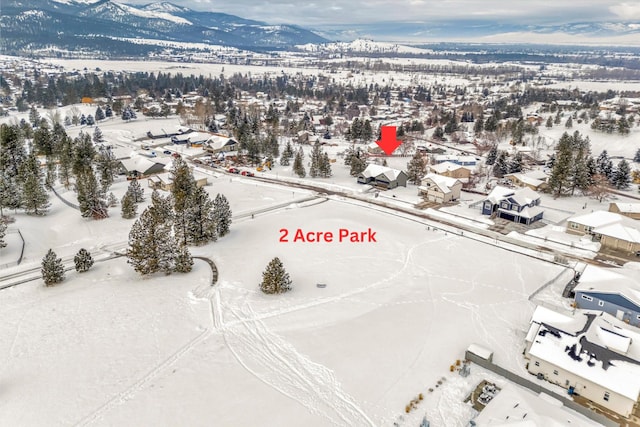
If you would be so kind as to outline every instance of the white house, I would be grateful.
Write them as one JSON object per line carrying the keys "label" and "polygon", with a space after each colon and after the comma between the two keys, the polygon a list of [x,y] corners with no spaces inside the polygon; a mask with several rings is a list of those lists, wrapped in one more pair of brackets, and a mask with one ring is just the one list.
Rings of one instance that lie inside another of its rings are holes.
{"label": "white house", "polygon": [[640,395],[640,330],[625,323],[606,313],[588,314],[580,310],[572,314],[562,314],[539,306],[534,313],[526,339],[525,358],[528,359],[527,370],[539,378],[556,384],[567,389],[570,394],[577,394],[624,417],[630,417],[633,413],[637,413]]}
{"label": "white house", "polygon": [[462,182],[458,179],[440,175],[433,173],[429,173],[422,178],[419,188],[419,195],[432,202],[443,203],[459,199],[462,186]]}

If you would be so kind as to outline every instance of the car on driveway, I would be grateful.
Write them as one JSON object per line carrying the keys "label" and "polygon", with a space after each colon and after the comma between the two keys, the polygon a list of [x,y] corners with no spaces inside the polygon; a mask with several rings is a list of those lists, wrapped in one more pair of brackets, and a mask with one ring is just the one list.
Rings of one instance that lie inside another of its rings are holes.
{"label": "car on driveway", "polygon": [[171,155],[173,153],[169,150],[165,150],[164,149],[163,154],[167,155]]}
{"label": "car on driveway", "polygon": [[242,170],[241,175],[251,177],[255,176],[255,174],[253,172],[249,171],[243,171]]}

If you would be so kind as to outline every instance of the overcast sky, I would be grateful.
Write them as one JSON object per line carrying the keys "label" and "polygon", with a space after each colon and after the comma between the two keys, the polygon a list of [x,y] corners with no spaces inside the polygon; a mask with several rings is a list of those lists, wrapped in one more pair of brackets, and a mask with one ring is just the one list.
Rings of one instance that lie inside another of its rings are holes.
{"label": "overcast sky", "polygon": [[[640,20],[640,1],[590,0],[448,0],[253,0],[170,0],[171,3],[182,5],[193,9],[227,13],[270,23],[293,23],[305,26],[318,26],[355,23],[359,24],[386,21],[426,21],[453,18],[514,21],[535,24],[611,20]],[[115,0],[130,4],[146,4],[155,0]]]}

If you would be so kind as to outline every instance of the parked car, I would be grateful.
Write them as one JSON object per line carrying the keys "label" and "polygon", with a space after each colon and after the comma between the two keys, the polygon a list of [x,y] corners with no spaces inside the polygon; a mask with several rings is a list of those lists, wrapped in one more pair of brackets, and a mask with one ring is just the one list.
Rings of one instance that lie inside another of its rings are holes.
{"label": "parked car", "polygon": [[228,169],[228,172],[231,173],[239,174],[240,172],[240,170],[234,167],[232,167]]}
{"label": "parked car", "polygon": [[253,172],[249,171],[243,171],[242,170],[241,175],[251,177],[255,176],[255,174]]}
{"label": "parked car", "polygon": [[164,149],[163,154],[167,155],[171,155],[172,153],[173,152],[169,150],[165,150]]}

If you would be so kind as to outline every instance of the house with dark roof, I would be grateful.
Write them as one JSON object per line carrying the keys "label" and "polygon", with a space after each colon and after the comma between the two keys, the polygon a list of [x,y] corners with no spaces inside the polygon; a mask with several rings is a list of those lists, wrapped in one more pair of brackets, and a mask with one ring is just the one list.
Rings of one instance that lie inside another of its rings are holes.
{"label": "house with dark roof", "polygon": [[540,195],[534,191],[527,187],[516,190],[500,186],[496,186],[487,197],[483,203],[482,208],[482,215],[496,216],[514,222],[528,225],[543,218],[543,211],[540,207]]}
{"label": "house with dark roof", "polygon": [[369,164],[364,171],[357,176],[357,182],[361,184],[369,184],[386,189],[392,189],[401,186],[406,187],[408,176],[404,171],[394,169],[384,166]]}

